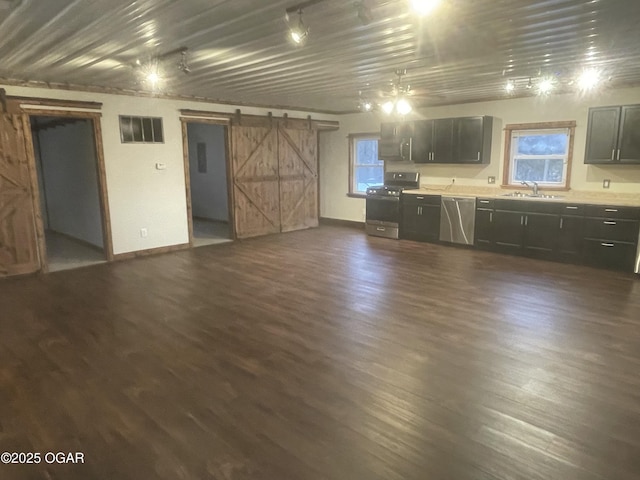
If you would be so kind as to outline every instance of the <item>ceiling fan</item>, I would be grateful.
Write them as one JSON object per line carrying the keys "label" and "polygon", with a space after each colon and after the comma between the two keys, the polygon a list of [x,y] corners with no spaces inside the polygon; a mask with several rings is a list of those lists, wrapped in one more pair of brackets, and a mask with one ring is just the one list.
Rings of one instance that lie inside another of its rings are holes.
{"label": "ceiling fan", "polygon": [[400,115],[406,115],[412,111],[412,106],[408,98],[413,95],[413,92],[410,85],[403,83],[403,77],[407,75],[407,70],[404,68],[395,70],[397,78],[391,82],[391,88],[387,91],[383,91],[379,92],[379,96],[382,98],[381,107],[382,111],[388,114],[396,113]]}

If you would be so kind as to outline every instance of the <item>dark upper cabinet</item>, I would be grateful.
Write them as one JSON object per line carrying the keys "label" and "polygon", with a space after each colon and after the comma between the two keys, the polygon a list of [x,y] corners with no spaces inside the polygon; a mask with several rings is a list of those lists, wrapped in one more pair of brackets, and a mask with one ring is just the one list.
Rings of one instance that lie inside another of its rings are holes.
{"label": "dark upper cabinet", "polygon": [[380,139],[378,143],[378,155],[381,160],[396,161],[412,161],[411,147],[413,132],[413,122],[387,122],[381,124],[380,135]]}
{"label": "dark upper cabinet", "polygon": [[590,108],[589,113],[585,163],[590,164],[640,164],[640,104],[631,106]]}
{"label": "dark upper cabinet", "polygon": [[457,163],[487,163],[490,161],[493,117],[479,116],[477,117],[466,117],[456,119],[454,130],[454,157]]}
{"label": "dark upper cabinet", "polygon": [[482,163],[490,161],[490,156],[492,133],[492,117],[480,116],[476,117],[468,117],[427,120],[415,122],[413,141],[413,160],[417,163],[451,163],[455,164]]}

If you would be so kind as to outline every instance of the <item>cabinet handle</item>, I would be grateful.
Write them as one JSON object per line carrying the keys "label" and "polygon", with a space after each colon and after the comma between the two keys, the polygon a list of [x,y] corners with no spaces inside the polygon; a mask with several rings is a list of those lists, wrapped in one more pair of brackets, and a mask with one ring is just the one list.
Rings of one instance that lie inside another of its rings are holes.
{"label": "cabinet handle", "polygon": [[613,212],[615,213],[619,211],[616,209],[611,209],[607,208],[606,210],[605,208],[605,212]]}
{"label": "cabinet handle", "polygon": [[620,154],[621,150],[619,148],[617,151],[617,161],[620,161]]}
{"label": "cabinet handle", "polygon": [[613,149],[612,152],[611,156],[611,160],[614,161],[615,159],[615,149]]}
{"label": "cabinet handle", "polygon": [[563,229],[563,220],[565,219],[561,218],[560,221],[560,227],[558,228]]}
{"label": "cabinet handle", "polygon": [[567,206],[566,209],[575,210],[579,209],[578,208],[577,206]]}
{"label": "cabinet handle", "polygon": [[416,199],[422,200],[425,198],[422,196],[417,196]]}
{"label": "cabinet handle", "polygon": [[487,200],[480,200],[479,203],[484,204],[488,204],[491,203]]}
{"label": "cabinet handle", "polygon": [[490,223],[494,222],[493,221],[493,212],[490,212]]}
{"label": "cabinet handle", "polygon": [[528,226],[528,216],[525,216],[525,226]]}
{"label": "cabinet handle", "polygon": [[525,225],[524,224],[524,217],[525,216],[521,215],[521,226]]}
{"label": "cabinet handle", "polygon": [[386,228],[384,227],[377,227],[376,230],[379,231],[386,231]]}
{"label": "cabinet handle", "polygon": [[477,160],[479,163],[480,159],[480,151],[478,151],[477,154]]}
{"label": "cabinet handle", "polygon": [[604,221],[603,223],[606,225],[617,225],[617,222],[613,221]]}
{"label": "cabinet handle", "polygon": [[418,215],[422,215],[422,207],[420,206],[418,206]]}
{"label": "cabinet handle", "polygon": [[614,244],[610,243],[601,243],[601,246],[606,247],[614,247]]}

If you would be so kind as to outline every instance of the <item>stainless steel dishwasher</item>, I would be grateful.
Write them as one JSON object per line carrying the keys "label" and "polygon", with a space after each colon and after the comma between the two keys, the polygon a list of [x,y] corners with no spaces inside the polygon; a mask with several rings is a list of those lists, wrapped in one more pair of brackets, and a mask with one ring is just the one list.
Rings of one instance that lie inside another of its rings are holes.
{"label": "stainless steel dishwasher", "polygon": [[460,244],[473,245],[474,241],[476,203],[475,198],[463,197],[447,197],[443,196],[441,202],[440,237],[440,241]]}

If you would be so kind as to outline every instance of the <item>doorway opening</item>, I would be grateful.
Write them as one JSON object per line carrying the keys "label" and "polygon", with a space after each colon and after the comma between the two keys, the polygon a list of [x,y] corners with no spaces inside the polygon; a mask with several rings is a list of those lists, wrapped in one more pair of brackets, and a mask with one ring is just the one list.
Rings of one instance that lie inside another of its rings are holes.
{"label": "doorway opening", "polygon": [[105,237],[94,124],[93,118],[31,115],[30,122],[40,201],[40,209],[44,231],[46,253],[42,251],[42,260],[48,271],[57,271],[105,262],[108,258]]}
{"label": "doorway opening", "polygon": [[210,245],[232,241],[234,237],[231,219],[228,181],[227,127],[223,125],[201,121],[184,121],[183,126],[186,131],[185,160],[188,202],[190,215],[190,239],[194,247]]}

